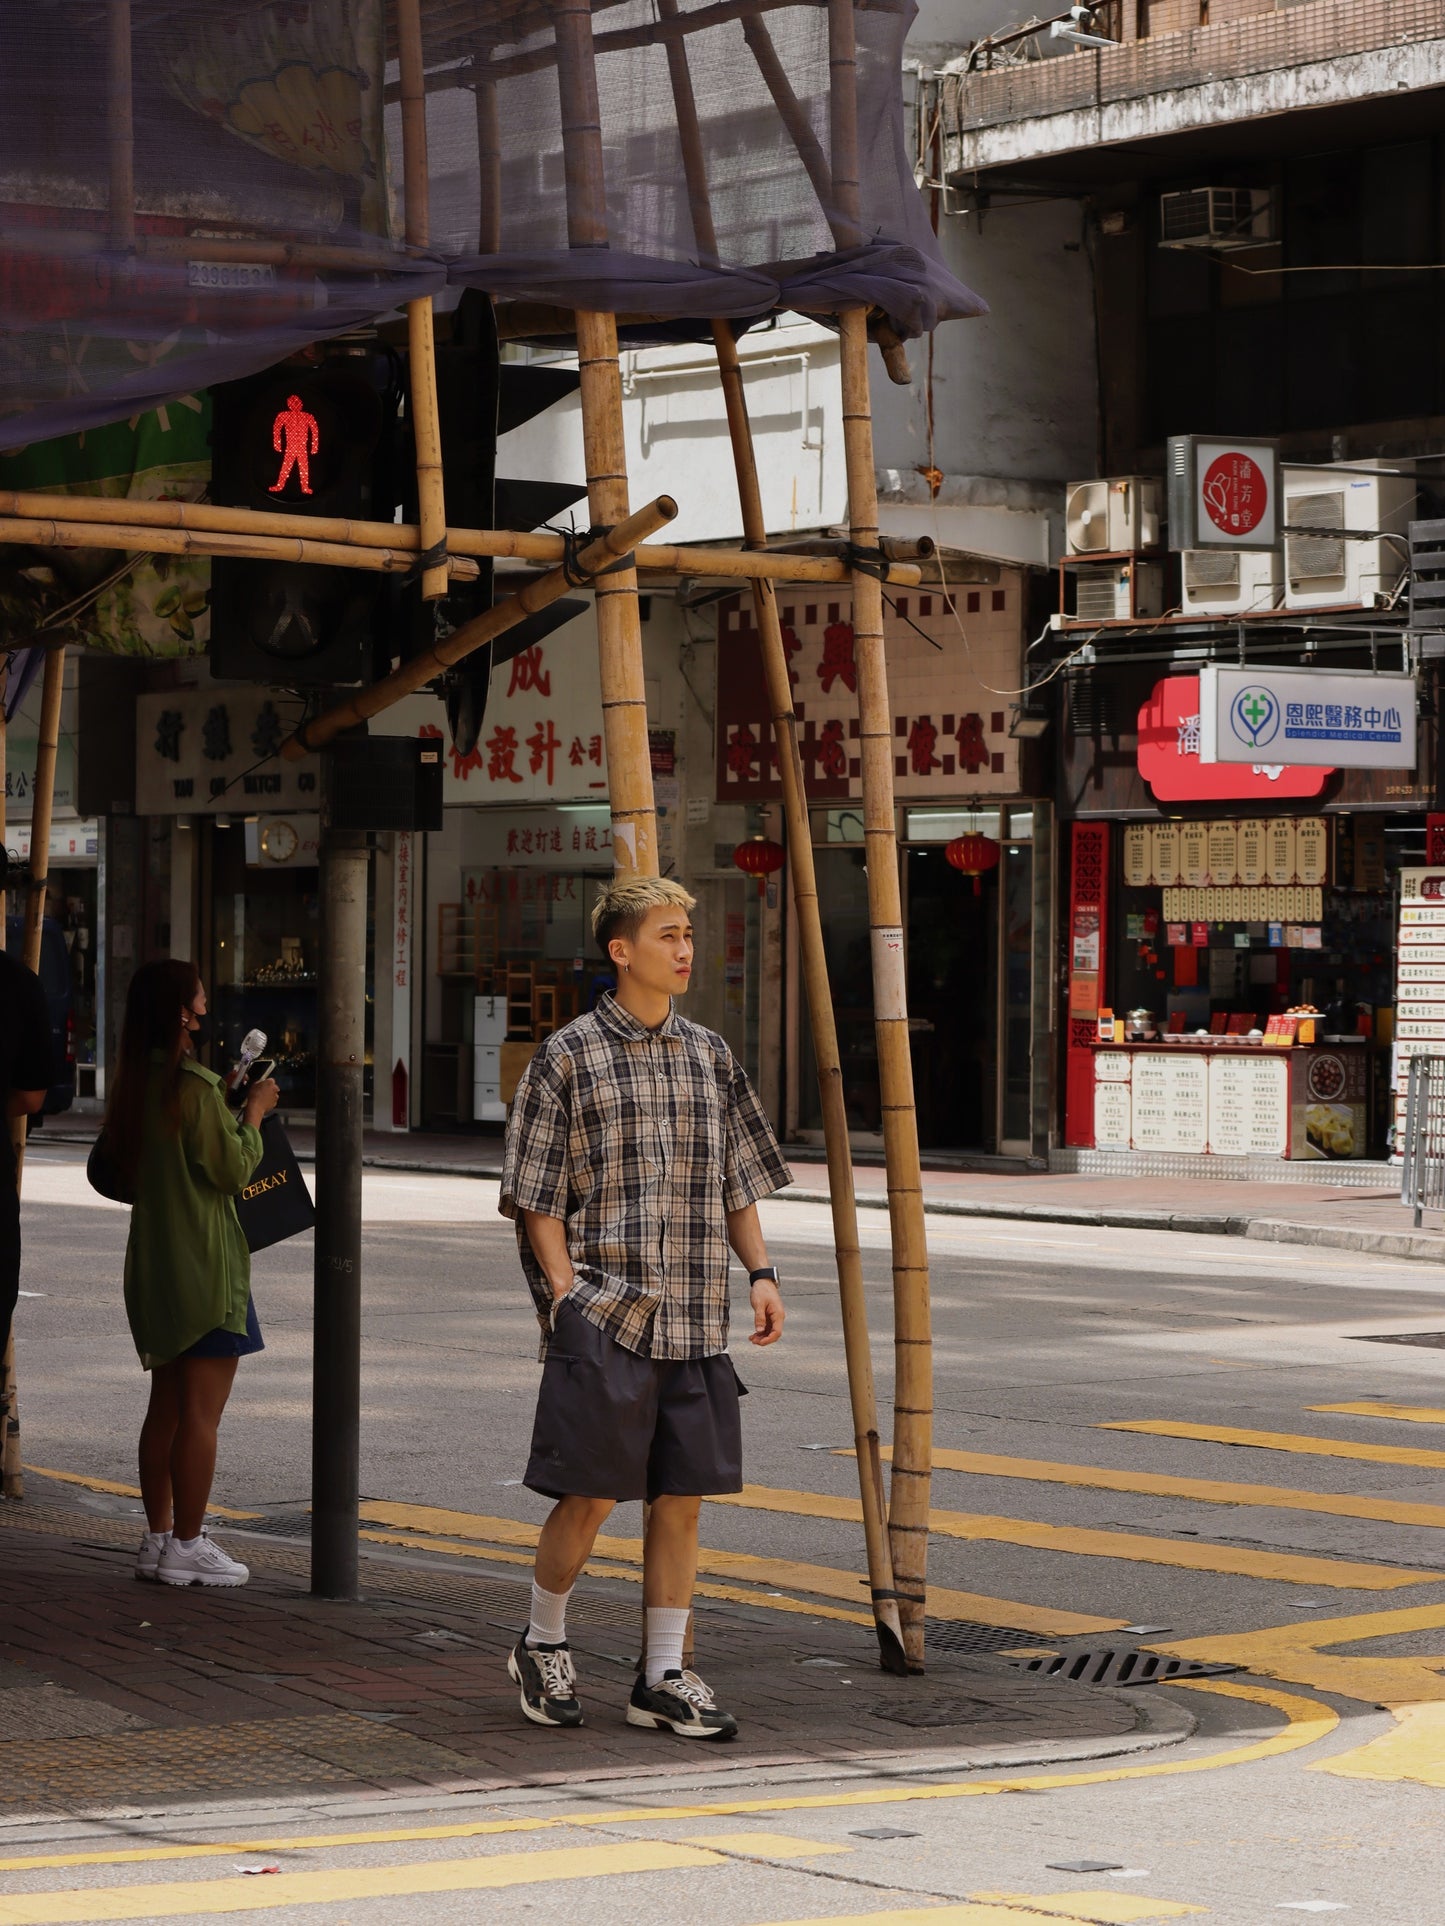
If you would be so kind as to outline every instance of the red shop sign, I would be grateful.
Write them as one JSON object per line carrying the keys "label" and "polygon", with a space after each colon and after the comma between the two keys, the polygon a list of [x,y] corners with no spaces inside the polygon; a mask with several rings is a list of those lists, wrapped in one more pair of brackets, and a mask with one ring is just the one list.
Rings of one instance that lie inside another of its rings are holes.
{"label": "red shop sign", "polygon": [[1321,793],[1333,769],[1263,764],[1202,764],[1199,755],[1200,688],[1198,675],[1166,677],[1157,683],[1138,714],[1138,769],[1159,802],[1316,797]]}

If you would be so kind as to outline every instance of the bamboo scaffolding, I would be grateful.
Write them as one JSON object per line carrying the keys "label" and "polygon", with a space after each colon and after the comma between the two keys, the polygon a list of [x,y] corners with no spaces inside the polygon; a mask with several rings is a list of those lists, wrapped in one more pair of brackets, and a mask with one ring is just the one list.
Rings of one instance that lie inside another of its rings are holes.
{"label": "bamboo scaffolding", "polygon": [[[894,741],[883,634],[882,585],[865,567],[854,575],[853,614],[876,1036],[893,1262],[896,1374],[889,1526],[905,1653],[910,1670],[923,1670],[932,1432],[932,1362],[928,1264],[909,1030],[893,778]],[[851,532],[856,551],[877,549],[878,519],[867,352],[867,311],[860,306],[840,314],[843,420]],[[855,238],[860,233],[854,0],[829,0],[830,137],[835,203]]]}
{"label": "bamboo scaffolding", "polygon": [[572,568],[559,568],[531,580],[526,587],[452,633],[423,654],[405,661],[392,673],[306,724],[283,744],[280,753],[285,760],[297,760],[425,686],[427,682],[579,584],[578,577],[597,575],[625,557],[638,536],[656,529],[677,514],[676,502],[665,496],[644,507],[580,551]]}
{"label": "bamboo scaffolding", "polygon": [[478,252],[485,255],[499,253],[501,242],[501,146],[496,81],[487,62],[480,58],[473,62],[472,75],[475,99],[479,170],[479,211]]}
{"label": "bamboo scaffolding", "polygon": [[[429,293],[407,303],[409,362],[408,404],[414,443],[421,548],[424,555],[441,557],[421,573],[422,599],[435,600],[445,595],[449,576],[445,564],[446,524],[432,298]],[[429,244],[429,182],[424,71],[420,0],[396,0],[396,23],[399,52],[406,241],[410,247],[422,252]]]}
{"label": "bamboo scaffolding", "polygon": [[[353,551],[368,548],[394,552],[388,568],[413,566],[421,541],[417,526],[227,508],[211,504],[55,495],[33,492],[0,491],[0,540],[34,540],[36,546],[88,546],[142,549],[158,547],[152,532],[158,529],[184,529],[203,535],[295,537],[310,544],[340,544],[348,553],[334,557],[290,553],[279,559],[334,561],[348,567],[373,567]],[[844,583],[852,579],[847,560],[775,549],[765,553],[640,544],[633,552],[638,568],[707,579],[753,579],[762,574],[782,582]],[[492,557],[556,565],[565,558],[568,543],[558,534],[448,528],[447,543],[450,560]],[[3,533],[16,520],[52,524],[58,503],[64,506],[64,528],[87,523],[87,541],[52,542],[45,537]],[[890,565],[885,579],[890,586],[911,587],[922,581],[922,569],[901,558]],[[191,553],[241,553],[196,543]],[[474,579],[467,565],[454,569],[461,579]],[[932,553],[926,542],[909,545],[920,553]]]}
{"label": "bamboo scaffolding", "polygon": [[[131,551],[197,554],[339,566],[374,572],[408,573],[416,564],[416,550],[363,546],[278,536],[239,536],[164,526],[5,517],[0,513],[0,543],[71,549],[114,548]],[[442,567],[460,579],[476,579],[480,571],[475,559],[448,555]]]}
{"label": "bamboo scaffolding", "polygon": [[[655,801],[652,781],[636,568],[631,566],[608,575],[595,585],[601,691],[611,807],[613,857],[619,873],[646,876],[659,874]],[[557,0],[552,13],[561,114],[569,247],[580,250],[608,247],[603,143],[589,0]],[[629,508],[616,316],[578,309],[576,316],[582,426],[590,513],[594,526],[611,527],[627,519]]]}
{"label": "bamboo scaffolding", "polygon": [[[852,1163],[837,1031],[822,930],[802,759],[774,583],[754,577],[751,586],[779,764],[789,845],[789,870],[796,912],[821,1102],[841,1308],[872,1607],[883,1667],[895,1673],[906,1670],[887,1530],[880,1441]],[[766,526],[740,356],[731,328],[715,320],[713,332],[733,454],[745,539],[751,550],[765,546]],[[666,46],[695,241],[701,260],[717,260],[717,241],[699,119],[684,39],[672,34]],[[676,16],[677,0],[657,0],[663,26]]]}

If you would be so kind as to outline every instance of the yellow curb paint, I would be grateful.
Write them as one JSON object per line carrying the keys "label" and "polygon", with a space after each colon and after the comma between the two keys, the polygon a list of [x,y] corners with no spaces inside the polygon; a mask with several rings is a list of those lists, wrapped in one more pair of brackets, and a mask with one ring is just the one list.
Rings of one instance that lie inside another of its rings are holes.
{"label": "yellow curb paint", "polygon": [[1347,1403],[1312,1405],[1306,1408],[1312,1412],[1344,1414],[1388,1419],[1398,1421],[1437,1425],[1445,1425],[1445,1408],[1409,1405],[1383,1402],[1351,1402]]}
{"label": "yellow curb paint", "polygon": [[[1439,1583],[1445,1574],[1361,1562],[1255,1550],[1102,1529],[1048,1525],[1007,1517],[932,1509],[929,1514],[930,1534],[966,1540],[1011,1544],[1039,1550],[1321,1587],[1382,1591],[1422,1583]],[[765,1511],[862,1522],[861,1504],[855,1499],[749,1486],[740,1493],[713,1497],[709,1502]]]}
{"label": "yellow curb paint", "polygon": [[[893,1784],[876,1790],[731,1801],[676,1807],[662,1806],[572,1813],[543,1818],[515,1818],[441,1826],[299,1836],[85,1854],[63,1854],[0,1860],[0,1871],[39,1870],[79,1865],[115,1864],[244,1853],[278,1853],[483,1837],[564,1829],[828,1810],[849,1810],[995,1795],[1021,1790],[1030,1792],[1213,1771],[1292,1753],[1318,1743],[1338,1726],[1338,1714],[1321,1702],[1269,1688],[1214,1679],[1171,1682],[1171,1688],[1215,1693],[1275,1710],[1285,1718],[1284,1728],[1262,1740],[1198,1758],[1157,1760],[1145,1765],[1112,1767],[1092,1771],[922,1785]],[[11,1925],[0,1912],[0,1926]]]}
{"label": "yellow curb paint", "polygon": [[[939,1470],[1132,1494],[1171,1497],[1211,1504],[1292,1510],[1445,1530],[1445,1506],[1406,1502],[1390,1498],[1314,1492],[1249,1482],[1231,1482],[1112,1469],[935,1448],[932,1463]],[[1356,1407],[1311,1407],[1347,1411]],[[836,1455],[854,1456],[851,1450]]]}
{"label": "yellow curb paint", "polygon": [[1238,1664],[1251,1673],[1338,1694],[1366,1703],[1388,1705],[1445,1702],[1445,1654],[1407,1657],[1335,1654],[1327,1648],[1383,1638],[1445,1629],[1445,1605],[1437,1605],[1293,1623],[1248,1633],[1222,1634],[1156,1645],[1151,1648],[1181,1657]]}
{"label": "yellow curb paint", "polygon": [[1133,1922],[1176,1918],[1206,1912],[1205,1908],[1191,1904],[1150,1898],[1141,1894],[1113,1890],[1109,1891],[1076,1891],[1050,1894],[994,1893],[984,1892],[972,1896],[976,1901],[1024,1907],[1049,1914],[1078,1915],[1096,1926],[1133,1926]]}
{"label": "yellow curb paint", "polygon": [[1348,1778],[1389,1782],[1411,1782],[1438,1788],[1445,1787],[1445,1701],[1391,1707],[1397,1728],[1351,1751],[1311,1764],[1308,1769]]}
{"label": "yellow curb paint", "polygon": [[452,1892],[476,1891],[641,1872],[686,1870],[727,1864],[723,1857],[699,1848],[660,1842],[630,1842],[616,1845],[511,1853],[405,1866],[287,1872],[262,1877],[236,1876],[214,1880],[85,1889],[0,1899],[0,1926],[67,1926],[71,1922],[203,1917],[221,1913],[272,1911],[287,1906],[408,1898]]}
{"label": "yellow curb paint", "polygon": [[[140,1499],[142,1495],[140,1488],[90,1475],[25,1464],[23,1470],[34,1475],[74,1485],[84,1489],[106,1494]],[[253,1520],[263,1515],[254,1512],[237,1510],[212,1503],[207,1506],[207,1514],[239,1520]]]}
{"label": "yellow curb paint", "polygon": [[[929,1587],[930,1616],[996,1625],[1036,1636],[1061,1637],[1120,1628],[1127,1621],[1069,1612],[938,1587]],[[866,1597],[866,1578],[852,1572],[793,1561],[703,1549],[698,1566],[703,1574],[862,1603]],[[392,1526],[404,1532],[486,1540],[511,1545],[535,1546],[539,1526],[438,1508],[375,1501],[362,1504],[360,1514],[368,1525]],[[593,1546],[596,1555],[641,1567],[643,1541],[599,1534]],[[410,1543],[413,1548],[455,1551],[457,1546],[402,1537],[378,1542]],[[754,1602],[778,1606],[779,1600],[759,1599]]]}
{"label": "yellow curb paint", "polygon": [[758,1831],[693,1836],[682,1843],[730,1855],[772,1860],[781,1859],[788,1860],[852,1852],[853,1848],[840,1843],[811,1840],[784,1834]]}
{"label": "yellow curb paint", "polygon": [[1341,1458],[1369,1462],[1445,1469],[1445,1452],[1377,1444],[1362,1444],[1317,1437],[1168,1421],[1113,1421],[1097,1428],[1307,1455]]}

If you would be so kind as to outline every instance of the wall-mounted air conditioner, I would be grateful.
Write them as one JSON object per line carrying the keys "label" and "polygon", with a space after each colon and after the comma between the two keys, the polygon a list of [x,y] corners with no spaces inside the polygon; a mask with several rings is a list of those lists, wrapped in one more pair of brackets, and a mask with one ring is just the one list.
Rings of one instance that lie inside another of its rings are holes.
{"label": "wall-mounted air conditioner", "polygon": [[1270,193],[1264,188],[1230,186],[1197,188],[1163,194],[1160,201],[1160,246],[1168,248],[1228,251],[1264,246],[1274,239]]}
{"label": "wall-mounted air conditioner", "polygon": [[1406,535],[1416,504],[1416,487],[1412,477],[1354,470],[1341,466],[1286,470],[1283,483],[1285,537],[1283,552],[1284,606],[1290,609],[1341,606],[1376,607],[1394,592],[1407,568]]}
{"label": "wall-mounted air conditioner", "polygon": [[1071,621],[1088,623],[1152,619],[1162,615],[1164,604],[1164,575],[1162,563],[1131,559],[1074,565],[1076,607]]}
{"label": "wall-mounted air conditioner", "polygon": [[1183,613],[1199,615],[1238,614],[1278,608],[1282,592],[1281,558],[1276,551],[1185,550],[1181,557],[1181,606]]}
{"label": "wall-mounted air conditioner", "polygon": [[1157,478],[1133,476],[1095,479],[1071,484],[1066,488],[1066,539],[1068,553],[1077,555],[1130,553],[1153,549],[1159,546],[1163,485]]}

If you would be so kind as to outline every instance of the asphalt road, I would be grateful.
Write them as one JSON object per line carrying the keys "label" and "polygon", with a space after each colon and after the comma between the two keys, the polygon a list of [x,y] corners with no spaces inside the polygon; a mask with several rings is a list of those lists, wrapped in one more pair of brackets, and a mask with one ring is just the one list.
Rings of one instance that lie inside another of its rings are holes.
{"label": "asphalt road", "polygon": [[[276,1920],[595,1918],[662,1907],[744,1924],[852,1916],[883,1920],[994,1891],[1029,1897],[959,1910],[958,1926],[1001,1926],[1006,1918],[1149,1919],[1194,1906],[1211,1926],[1253,1926],[1297,1908],[1383,1926],[1442,1926],[1437,1844],[1445,1769],[1445,1513],[1445,1413],[1438,1349],[1369,1339],[1445,1330],[1445,1280],[1423,1263],[1202,1237],[931,1219],[938,1463],[929,1579],[939,1587],[1151,1629],[1146,1644],[1206,1642],[1297,1703],[1285,1729],[1279,1705],[1252,1710],[1219,1694],[1178,1692],[1202,1730],[1151,1773],[1029,1798],[939,1799],[857,1813],[824,1805],[716,1822],[644,1821],[489,1838],[486,1851],[581,1853],[519,1886],[360,1905],[343,1888],[267,1911]],[[366,1185],[363,1491],[374,1501],[536,1522],[546,1507],[520,1487],[536,1380],[535,1323],[493,1183],[373,1171]],[[126,1214],[85,1189],[81,1153],[34,1145],[26,1163],[25,1270],[18,1343],[24,1458],[31,1465],[128,1483],[144,1393],[120,1302]],[[819,1501],[856,1497],[828,1214],[821,1207],[777,1203],[763,1212],[790,1314],[784,1342],[761,1354],[739,1341],[751,1502],[705,1509],[707,1548],[861,1570],[861,1528]],[[308,1479],[310,1249],[302,1239],[256,1260],[255,1291],[268,1350],[243,1364],[223,1435],[217,1499],[240,1508],[304,1507]],[[891,1400],[887,1222],[863,1216],[880,1406]],[[414,1841],[307,1863],[414,1867],[457,1859],[458,1846]],[[1311,1743],[1231,1765],[1219,1757],[1293,1728]],[[557,1823],[559,1794],[517,1794],[506,1809]],[[786,1836],[791,1847],[686,1845],[737,1831]],[[655,1854],[642,1865],[586,1858],[603,1845]],[[1120,1871],[1083,1875],[1049,1869],[1076,1858],[1112,1862]],[[861,1840],[856,1830],[883,1825],[919,1835],[906,1841]],[[1402,1724],[1378,1707],[1426,1703]],[[623,1509],[613,1530],[635,1536],[638,1516]],[[194,1878],[189,1865],[146,1877]]]}

